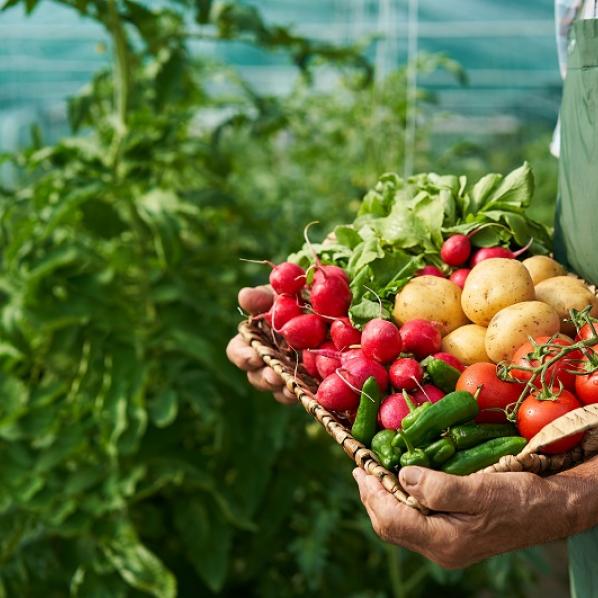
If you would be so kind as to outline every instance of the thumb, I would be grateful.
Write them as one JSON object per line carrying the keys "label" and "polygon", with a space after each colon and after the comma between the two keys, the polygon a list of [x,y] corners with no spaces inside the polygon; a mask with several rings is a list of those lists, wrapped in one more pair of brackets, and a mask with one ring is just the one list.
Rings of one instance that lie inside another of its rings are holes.
{"label": "thumb", "polygon": [[251,314],[259,314],[268,311],[272,305],[274,297],[272,290],[267,286],[261,286],[257,287],[245,287],[240,290],[238,296],[238,301],[241,308],[245,311]]}
{"label": "thumb", "polygon": [[399,480],[404,489],[412,496],[425,506],[434,511],[449,512],[474,513],[479,510],[480,498],[480,476],[475,475],[469,476],[459,476],[447,474],[426,468],[411,466],[400,469]]}

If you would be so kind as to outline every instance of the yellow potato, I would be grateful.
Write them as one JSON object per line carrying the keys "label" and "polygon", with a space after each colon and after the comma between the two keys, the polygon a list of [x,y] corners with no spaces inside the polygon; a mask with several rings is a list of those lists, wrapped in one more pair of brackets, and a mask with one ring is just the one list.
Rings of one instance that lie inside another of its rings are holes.
{"label": "yellow potato", "polygon": [[575,278],[568,276],[559,276],[551,278],[545,280],[536,285],[536,295],[537,299],[551,305],[557,312],[561,321],[561,331],[567,334],[575,335],[575,328],[572,323],[564,321],[569,318],[569,310],[574,309],[581,310],[590,305],[592,305],[591,316],[598,316],[598,299],[583,283],[580,279]]}
{"label": "yellow potato", "polygon": [[526,301],[530,301],[535,298],[534,287],[530,274],[521,262],[513,259],[493,258],[481,262],[473,268],[466,280],[462,295],[462,308],[467,317],[473,322],[482,326],[487,326],[495,314],[507,306]]}
{"label": "yellow potato", "polygon": [[532,280],[535,285],[544,280],[549,278],[566,275],[567,273],[564,267],[553,259],[547,256],[538,255],[525,259],[522,263],[529,272],[531,276]]}
{"label": "yellow potato", "polygon": [[423,319],[437,322],[443,335],[467,323],[467,319],[461,307],[461,288],[447,279],[434,276],[420,276],[414,278],[397,294],[392,315],[396,323],[400,325],[415,319]]}
{"label": "yellow potato", "polygon": [[442,351],[452,354],[459,359],[462,364],[469,365],[479,362],[489,362],[490,360],[486,352],[485,345],[485,340],[487,329],[476,324],[467,324],[456,329],[447,335],[442,340]]}
{"label": "yellow potato", "polygon": [[559,332],[560,326],[559,316],[555,309],[548,304],[538,301],[526,301],[509,306],[499,311],[492,319],[488,327],[485,342],[486,351],[491,360],[497,363],[501,361],[509,361],[516,350],[531,337],[544,336],[550,336]]}

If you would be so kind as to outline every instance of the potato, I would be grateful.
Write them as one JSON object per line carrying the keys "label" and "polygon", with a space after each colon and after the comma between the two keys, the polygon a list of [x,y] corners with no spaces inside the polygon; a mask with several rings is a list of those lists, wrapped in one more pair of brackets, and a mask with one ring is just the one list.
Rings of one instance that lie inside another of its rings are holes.
{"label": "potato", "polygon": [[503,308],[518,303],[535,299],[534,286],[530,275],[526,268],[516,259],[492,258],[481,262],[473,268],[466,280],[462,295],[462,308],[467,317],[473,322],[482,326],[487,326],[495,314]]}
{"label": "potato", "polygon": [[549,278],[566,275],[567,273],[564,267],[553,259],[547,256],[538,255],[525,259],[522,263],[529,272],[531,276],[532,280],[535,285],[544,280]]}
{"label": "potato", "polygon": [[408,321],[416,319],[423,319],[437,322],[443,335],[467,323],[468,321],[461,307],[461,288],[447,279],[434,276],[420,276],[414,278],[397,294],[392,315],[396,323],[401,325]]}
{"label": "potato", "polygon": [[509,306],[499,311],[492,319],[488,327],[485,342],[486,351],[491,360],[497,363],[501,361],[509,361],[516,350],[531,337],[544,336],[550,336],[558,332],[560,328],[560,321],[559,316],[555,309],[548,304],[538,301],[526,301]]}
{"label": "potato", "polygon": [[536,285],[536,295],[537,299],[552,306],[558,314],[561,321],[561,331],[567,334],[575,335],[575,328],[573,324],[565,321],[569,316],[569,309],[581,310],[589,305],[592,305],[591,315],[595,317],[598,316],[598,298],[583,283],[580,279],[568,276],[557,276],[543,281]]}
{"label": "potato", "polygon": [[452,354],[456,357],[465,365],[469,365],[479,362],[489,362],[490,360],[486,352],[485,345],[485,340],[487,329],[476,324],[469,324],[460,327],[451,332],[442,339],[442,351]]}

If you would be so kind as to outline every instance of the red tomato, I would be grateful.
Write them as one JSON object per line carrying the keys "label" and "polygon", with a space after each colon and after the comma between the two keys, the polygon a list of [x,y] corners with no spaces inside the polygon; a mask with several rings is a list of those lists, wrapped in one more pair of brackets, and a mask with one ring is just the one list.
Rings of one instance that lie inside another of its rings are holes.
{"label": "red tomato", "polygon": [[576,377],[575,386],[576,395],[580,401],[584,404],[598,403],[598,371],[591,374]]}
{"label": "red tomato", "polygon": [[[567,371],[576,369],[582,356],[581,352],[577,351],[573,351],[553,365],[548,368],[545,379],[546,384],[550,386],[558,385],[559,380],[567,389],[573,389],[575,386],[575,375]],[[528,341],[519,347],[513,356],[512,363],[522,367],[538,367],[542,363],[546,363],[560,351],[556,348],[551,349],[540,358],[529,357],[535,350],[531,342]],[[523,370],[513,369],[511,373],[513,377],[522,382],[528,381],[533,376],[531,372]],[[562,346],[569,346],[573,343],[566,339],[557,337],[551,340],[552,343]],[[552,338],[548,336],[541,336],[534,339],[537,345],[545,344]],[[534,384],[539,388],[543,385],[538,377]]]}
{"label": "red tomato", "polygon": [[506,421],[506,416],[504,412],[489,410],[493,409],[505,409],[508,405],[516,402],[524,388],[522,384],[506,382],[501,380],[497,377],[497,371],[495,363],[480,362],[467,367],[461,375],[456,386],[456,390],[467,391],[475,395],[478,388],[482,388],[477,398],[480,412],[475,421],[481,423],[498,423]]}
{"label": "red tomato", "polygon": [[598,335],[598,322],[593,322],[594,331],[590,324],[586,324],[582,327],[578,333],[576,338],[579,340],[586,340]]}
{"label": "red tomato", "polygon": [[[563,389],[558,395],[558,388],[553,399],[541,399],[539,390],[526,398],[521,404],[517,413],[517,426],[520,434],[528,440],[534,437],[547,424],[568,412],[582,406],[571,392]],[[583,437],[583,432],[555,442],[543,448],[543,452],[549,454],[556,454],[568,451],[577,445]]]}

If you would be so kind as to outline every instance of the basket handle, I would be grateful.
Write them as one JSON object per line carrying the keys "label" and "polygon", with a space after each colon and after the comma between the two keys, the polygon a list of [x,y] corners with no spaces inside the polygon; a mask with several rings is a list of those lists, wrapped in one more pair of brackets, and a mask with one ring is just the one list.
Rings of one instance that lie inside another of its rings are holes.
{"label": "basket handle", "polygon": [[523,457],[532,453],[536,453],[543,447],[551,443],[575,434],[583,432],[598,426],[598,404],[590,404],[571,411],[565,414],[546,425],[539,433],[535,435],[519,454],[518,457]]}

